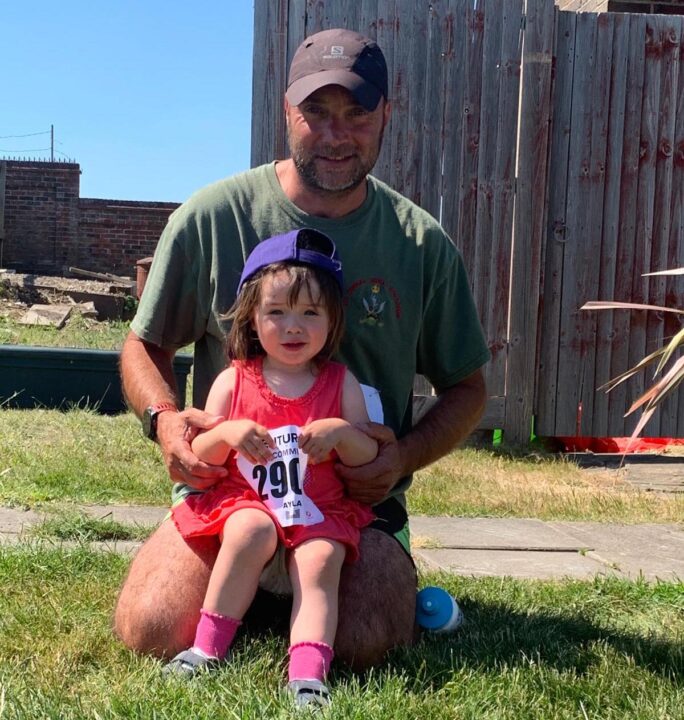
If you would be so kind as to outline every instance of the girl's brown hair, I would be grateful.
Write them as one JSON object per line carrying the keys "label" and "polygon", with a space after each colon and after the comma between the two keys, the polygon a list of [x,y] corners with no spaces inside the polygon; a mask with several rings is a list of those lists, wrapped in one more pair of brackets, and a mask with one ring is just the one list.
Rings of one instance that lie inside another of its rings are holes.
{"label": "girl's brown hair", "polygon": [[[229,361],[250,359],[265,355],[263,348],[252,325],[255,310],[261,299],[262,280],[267,276],[282,272],[287,272],[291,284],[288,293],[288,303],[291,307],[295,305],[302,290],[307,292],[311,300],[321,304],[328,314],[329,326],[326,343],[313,360],[317,365],[330,360],[338,348],[344,332],[344,309],[342,295],[338,282],[331,274],[316,267],[288,262],[269,264],[244,283],[234,304],[225,316],[232,323],[226,345],[226,353]],[[318,284],[319,296],[315,295],[312,280]]]}

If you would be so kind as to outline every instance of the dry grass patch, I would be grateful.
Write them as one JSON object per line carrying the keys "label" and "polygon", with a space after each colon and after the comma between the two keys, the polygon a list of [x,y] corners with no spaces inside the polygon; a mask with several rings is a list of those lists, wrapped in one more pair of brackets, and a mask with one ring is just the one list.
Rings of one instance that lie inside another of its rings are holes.
{"label": "dry grass patch", "polygon": [[416,474],[413,486],[408,494],[409,511],[414,514],[461,516],[534,517],[542,519],[587,520],[634,523],[651,522],[684,522],[684,496],[642,492],[626,482],[623,470],[581,469],[563,458],[537,456],[517,457],[487,449],[464,448],[455,452]]}

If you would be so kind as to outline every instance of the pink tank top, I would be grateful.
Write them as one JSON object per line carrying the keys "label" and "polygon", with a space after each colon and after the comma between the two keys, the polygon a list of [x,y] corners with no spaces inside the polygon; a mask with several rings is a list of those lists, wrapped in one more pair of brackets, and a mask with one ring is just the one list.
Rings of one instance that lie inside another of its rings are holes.
{"label": "pink tank top", "polygon": [[277,395],[270,389],[263,376],[262,370],[263,362],[262,358],[257,358],[251,361],[235,361],[236,377],[231,406],[228,410],[229,419],[249,418],[269,428],[287,424],[303,426],[317,419],[336,417],[341,417],[341,400],[346,370],[345,366],[335,362],[327,362],[321,369],[312,386],[303,396],[296,398],[288,398]]}

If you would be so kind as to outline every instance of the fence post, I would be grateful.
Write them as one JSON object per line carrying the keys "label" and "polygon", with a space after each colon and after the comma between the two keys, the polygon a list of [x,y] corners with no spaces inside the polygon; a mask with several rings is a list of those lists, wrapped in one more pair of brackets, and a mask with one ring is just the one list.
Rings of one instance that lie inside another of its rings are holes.
{"label": "fence post", "polygon": [[552,63],[555,13],[553,0],[526,0],[526,20],[523,39],[521,104],[518,143],[518,172],[513,234],[513,250],[511,267],[509,337],[504,438],[508,443],[521,444],[529,441],[533,414],[536,379],[541,260],[545,232],[548,162],[548,145],[551,97]]}

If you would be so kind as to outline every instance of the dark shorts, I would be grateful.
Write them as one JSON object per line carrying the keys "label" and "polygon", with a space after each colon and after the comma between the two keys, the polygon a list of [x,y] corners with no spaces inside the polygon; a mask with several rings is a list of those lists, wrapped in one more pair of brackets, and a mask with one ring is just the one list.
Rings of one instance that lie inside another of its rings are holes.
{"label": "dark shorts", "polygon": [[377,519],[371,523],[370,527],[383,532],[393,537],[400,545],[405,552],[411,557],[410,548],[410,538],[408,516],[406,510],[397,498],[391,497],[372,507]]}

